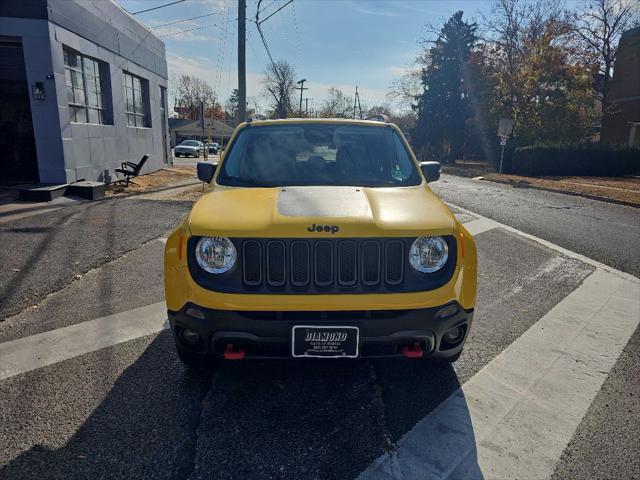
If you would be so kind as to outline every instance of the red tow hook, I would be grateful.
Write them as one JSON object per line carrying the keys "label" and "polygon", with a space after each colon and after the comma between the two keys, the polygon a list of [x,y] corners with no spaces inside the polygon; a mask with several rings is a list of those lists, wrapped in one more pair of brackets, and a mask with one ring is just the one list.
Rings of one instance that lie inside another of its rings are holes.
{"label": "red tow hook", "polygon": [[227,360],[242,360],[245,356],[246,353],[244,349],[238,347],[237,351],[234,351],[234,345],[232,344],[227,344],[225,349],[224,358]]}
{"label": "red tow hook", "polygon": [[415,341],[413,345],[413,348],[406,346],[402,348],[402,351],[403,355],[409,358],[419,358],[423,356],[424,352],[419,342]]}

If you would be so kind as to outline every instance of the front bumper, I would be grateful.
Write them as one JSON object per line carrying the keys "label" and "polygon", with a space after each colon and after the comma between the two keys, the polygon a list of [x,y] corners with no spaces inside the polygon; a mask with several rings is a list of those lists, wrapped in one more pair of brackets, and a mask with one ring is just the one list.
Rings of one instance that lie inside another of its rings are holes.
{"label": "front bumper", "polygon": [[[330,311],[289,311],[285,312],[265,311],[234,311],[203,308],[188,302],[180,311],[168,311],[169,321],[176,341],[180,347],[202,355],[223,356],[227,345],[231,344],[244,350],[247,358],[291,358],[291,333],[294,325],[357,326],[360,330],[360,357],[387,357],[402,356],[403,348],[419,343],[426,357],[445,358],[454,356],[460,352],[468,336],[473,317],[473,309],[465,310],[456,303],[457,310],[455,314],[442,318],[440,312],[452,303],[433,308],[402,310]],[[182,329],[189,329],[199,333],[201,341],[194,348],[182,342],[180,333]],[[463,338],[452,345],[442,339],[445,332],[460,326],[464,328]],[[192,306],[200,311],[204,318],[197,318],[186,313]]]}

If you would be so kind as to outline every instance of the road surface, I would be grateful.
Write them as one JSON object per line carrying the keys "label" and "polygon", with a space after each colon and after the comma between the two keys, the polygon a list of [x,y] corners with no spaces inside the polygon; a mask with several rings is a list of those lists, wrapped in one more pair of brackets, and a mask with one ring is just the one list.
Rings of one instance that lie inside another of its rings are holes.
{"label": "road surface", "polygon": [[[559,195],[445,176],[434,188],[450,203],[464,208],[453,212],[476,234],[479,256],[479,298],[471,336],[461,358],[453,367],[408,360],[328,362],[259,361],[225,364],[214,373],[190,372],[177,360],[165,322],[162,285],[163,238],[188,210],[189,203],[141,196],[73,206],[0,224],[3,266],[0,332],[0,479],[136,478],[171,479],[238,478],[275,479],[415,478],[429,472],[432,478],[607,478],[627,479],[640,476],[640,415],[639,356],[640,287],[637,281],[606,266],[636,274],[638,222],[637,210]],[[558,248],[522,234],[520,230],[563,247]]]}
{"label": "road surface", "polygon": [[440,181],[433,184],[433,190],[445,200],[525,232],[539,237],[640,278],[640,256],[637,252],[640,242],[640,209],[634,207],[619,205],[562,194],[477,180],[444,174]]}

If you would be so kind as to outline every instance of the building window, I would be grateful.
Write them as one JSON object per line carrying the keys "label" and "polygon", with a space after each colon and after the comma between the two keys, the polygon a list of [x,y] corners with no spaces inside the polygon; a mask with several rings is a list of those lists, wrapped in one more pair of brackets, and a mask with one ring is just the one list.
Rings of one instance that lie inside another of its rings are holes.
{"label": "building window", "polygon": [[112,124],[108,98],[108,84],[104,79],[109,77],[107,64],[82,55],[67,48],[63,48],[67,94],[71,121],[79,123],[104,124]]}
{"label": "building window", "polygon": [[149,112],[148,81],[137,76],[124,72],[125,92],[125,102],[128,125],[132,127],[151,127]]}

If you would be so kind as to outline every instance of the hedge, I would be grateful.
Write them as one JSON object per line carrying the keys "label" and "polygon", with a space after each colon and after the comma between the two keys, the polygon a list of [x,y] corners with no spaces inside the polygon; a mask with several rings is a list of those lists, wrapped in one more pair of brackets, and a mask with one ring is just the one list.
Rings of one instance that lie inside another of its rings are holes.
{"label": "hedge", "polygon": [[602,144],[538,144],[536,145],[516,148],[512,155],[511,169],[514,173],[522,175],[539,176],[620,176],[640,173],[640,149],[623,146],[617,146]]}

